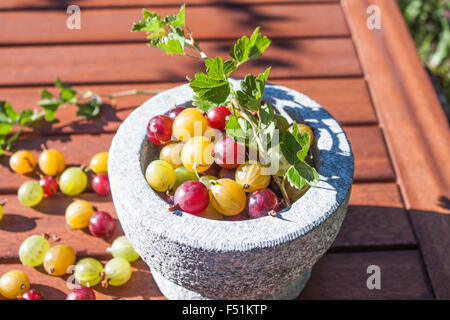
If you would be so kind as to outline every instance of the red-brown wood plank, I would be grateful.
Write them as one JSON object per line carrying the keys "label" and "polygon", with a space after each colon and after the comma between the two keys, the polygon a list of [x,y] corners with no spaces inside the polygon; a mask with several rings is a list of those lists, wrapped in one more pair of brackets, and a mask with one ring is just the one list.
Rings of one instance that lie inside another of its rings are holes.
{"label": "red-brown wood plank", "polygon": [[357,183],[352,186],[352,191],[348,211],[340,231],[333,245],[341,249],[358,246],[360,247],[389,246],[393,247],[406,246],[415,246],[417,243],[413,233],[396,184],[394,183]]}
{"label": "red-brown wood plank", "polygon": [[[114,83],[137,82],[163,82],[184,81],[187,75],[192,76],[203,68],[200,64],[183,57],[169,57],[164,53],[140,43],[138,44],[79,45],[61,45],[45,47],[6,47],[0,48],[1,59],[0,68],[4,76],[0,78],[0,86],[23,85],[39,85],[53,83],[56,76],[70,83]],[[351,39],[303,39],[301,40],[276,40],[261,59],[256,62],[243,65],[233,76],[240,77],[250,72],[263,72],[268,66],[272,66],[271,78],[350,76],[361,76],[361,71]],[[226,56],[230,46],[230,42],[203,42],[202,49],[211,56],[219,55]]]}
{"label": "red-brown wood plank", "polygon": [[[418,251],[408,251],[326,254],[315,266],[310,280],[299,299],[431,299],[433,296],[426,282],[426,278]],[[130,281],[124,285],[116,288],[112,287],[105,289],[98,285],[94,287],[98,299],[165,299],[158,289],[145,263],[140,260],[133,263],[134,269]],[[63,299],[69,290],[65,281],[67,277],[52,277],[46,274],[42,267],[34,268],[27,267],[17,264],[1,264],[0,269],[0,275],[12,269],[24,270],[30,279],[33,288],[40,290],[47,299]],[[378,265],[381,269],[381,290],[367,290],[366,282],[369,275],[366,270],[369,265]]]}
{"label": "red-brown wood plank", "polygon": [[345,131],[349,138],[355,159],[355,180],[360,182],[387,181],[392,181],[395,179],[395,175],[382,136],[378,127],[374,126],[357,126],[353,127],[344,127]]}
{"label": "red-brown wood plank", "polygon": [[[158,6],[179,6],[185,3],[187,6],[192,5],[213,5],[218,6],[223,5],[227,6],[234,5],[261,3],[328,3],[337,2],[340,0],[227,0],[187,0],[183,1],[177,0],[159,0],[155,1],[141,0],[77,0],[76,4],[82,8],[99,7],[104,7],[108,8],[115,7],[127,7],[140,6],[148,8],[152,8]],[[67,8],[69,4],[65,2],[42,0],[3,0],[0,4],[0,9],[13,9],[36,8]]]}
{"label": "red-brown wood plank", "polygon": [[[361,253],[327,254],[315,265],[309,282],[299,298],[304,299],[425,299],[433,299],[433,294],[427,283],[427,276],[418,250],[410,251],[385,251]],[[371,265],[380,266],[381,280],[381,289],[368,290],[366,282],[369,276],[366,269]]]}
{"label": "red-brown wood plank", "polygon": [[[397,174],[406,207],[409,211],[436,297],[442,299],[450,299],[450,241],[450,209],[447,202],[450,197],[450,134],[449,125],[432,86],[416,52],[414,44],[396,2],[387,0],[376,0],[354,1],[344,0],[343,4],[353,35],[380,120]],[[381,10],[382,30],[369,30],[366,26],[366,8],[370,5],[377,5]]]}
{"label": "red-brown wood plank", "polygon": [[[278,80],[274,82],[302,92],[322,104],[342,125],[365,124],[376,124],[377,121],[365,83],[363,79],[341,79],[314,79]],[[147,100],[151,96],[140,95],[117,98],[115,108],[105,104],[99,117],[89,120],[79,120],[76,116],[76,108],[71,106],[60,108],[57,113],[55,121],[50,124],[43,122],[34,131],[40,134],[71,133],[91,133],[114,132],[125,118],[138,106]],[[14,108],[19,111],[37,107],[36,102],[40,100],[40,88],[32,87],[18,87],[16,88],[0,88],[0,100],[9,101]],[[99,85],[75,87],[76,90],[91,90],[98,93],[106,93],[119,92],[132,89],[164,90],[176,86],[182,83],[152,83],[147,84]],[[54,94],[58,92],[49,87]],[[26,133],[32,131],[27,129]]]}
{"label": "red-brown wood plank", "polygon": [[[349,137],[355,157],[355,179],[358,181],[393,181],[394,175],[381,136],[377,127],[347,127],[345,129]],[[41,144],[45,143],[48,148],[54,148],[60,150],[65,157],[68,165],[88,165],[91,158],[96,152],[108,151],[113,135],[114,134],[103,134],[89,135],[82,134],[78,135],[71,135],[39,137],[28,137],[19,141],[15,146],[13,150],[26,149],[32,151],[37,157],[41,149]],[[27,181],[31,177],[24,175],[19,175],[12,172],[8,165],[9,157],[4,156],[0,158],[0,175],[2,178],[0,181],[0,192],[11,192],[18,189],[23,182]]]}
{"label": "red-brown wood plank", "polygon": [[[338,4],[317,5],[282,4],[278,5],[254,5],[239,9],[227,7],[198,7],[188,8],[186,23],[195,34],[196,39],[236,39],[244,35],[251,34],[256,26],[260,26],[263,34],[271,38],[279,37],[286,38],[290,37],[349,36],[349,32],[341,8]],[[66,27],[67,14],[64,10],[40,11],[12,11],[0,12],[0,21],[2,21],[2,32],[0,36],[0,44],[24,44],[28,45],[38,43],[87,43],[108,42],[147,41],[144,33],[130,31],[133,22],[141,20],[142,16],[141,10],[136,8],[129,9],[82,10],[81,30],[71,30]],[[176,13],[175,8],[155,8],[154,10],[163,16]]]}

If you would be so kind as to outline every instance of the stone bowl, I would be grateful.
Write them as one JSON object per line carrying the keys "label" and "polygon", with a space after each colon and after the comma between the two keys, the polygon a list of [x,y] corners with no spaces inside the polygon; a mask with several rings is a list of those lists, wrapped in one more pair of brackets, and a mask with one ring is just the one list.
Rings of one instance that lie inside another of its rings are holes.
{"label": "stone bowl", "polygon": [[[309,279],[311,268],[331,245],[336,237],[346,213],[353,179],[354,161],[350,145],[343,129],[333,117],[317,103],[301,93],[282,86],[267,84],[264,99],[271,102],[278,111],[290,121],[301,121],[313,127],[316,140],[313,150],[320,179],[317,187],[310,188],[303,197],[279,213],[277,218],[269,216],[248,221],[219,221],[206,219],[179,211],[169,213],[168,206],[148,184],[144,176],[145,169],[149,162],[158,156],[159,149],[146,140],[146,124],[153,116],[164,113],[175,106],[191,102],[193,92],[187,84],[163,92],[152,98],[134,111],[122,124],[115,135],[109,153],[108,170],[114,204],[120,221],[126,235],[142,258],[150,267],[153,277],[162,293],[169,299],[292,299],[297,297]],[[233,79],[233,85],[238,88],[240,82]]]}

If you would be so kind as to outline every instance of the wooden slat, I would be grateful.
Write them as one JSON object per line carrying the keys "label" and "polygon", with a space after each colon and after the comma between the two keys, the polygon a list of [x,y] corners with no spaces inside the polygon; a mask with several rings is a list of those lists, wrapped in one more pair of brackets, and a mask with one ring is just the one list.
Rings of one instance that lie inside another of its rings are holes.
{"label": "wooden slat", "polygon": [[[426,277],[417,251],[400,251],[396,252],[382,252],[347,254],[327,254],[315,265],[310,281],[298,299],[432,299],[432,294],[426,282]],[[94,287],[98,299],[164,299],[151,276],[147,266],[140,260],[133,263],[134,269],[130,281],[121,287],[103,289],[100,285]],[[17,264],[2,264],[0,268],[0,274],[13,269],[23,270],[29,277],[33,287],[41,291],[47,299],[63,299],[69,290],[63,277],[52,277],[45,274],[41,266],[35,269]],[[381,290],[367,290],[366,282],[369,275],[366,270],[369,265],[378,265],[381,269]]]}
{"label": "wooden slat", "polygon": [[[261,32],[271,38],[334,36],[348,36],[349,34],[341,8],[338,4],[314,5],[282,4],[284,5],[257,5],[245,7],[241,10],[227,7],[197,7],[189,8],[187,14],[187,23],[197,39],[236,39],[244,35],[249,35],[257,25],[261,27]],[[82,11],[82,25],[80,30],[72,30],[65,27],[68,16],[65,11],[18,11],[0,12],[0,21],[2,21],[2,32],[0,36],[0,44],[10,45],[15,44],[56,43],[81,43],[116,42],[138,41],[147,42],[145,33],[129,32],[133,23],[142,19],[141,9],[133,8],[129,9],[86,10]],[[174,8],[155,8],[154,10],[164,16],[175,13]]]}
{"label": "wooden slat", "polygon": [[[162,295],[152,277],[148,267],[141,259],[132,263],[132,276],[127,283],[119,287],[110,286],[107,288],[102,288],[100,284],[93,288],[95,292],[97,300],[141,300],[146,299],[163,300],[167,299]],[[17,269],[23,270],[27,275],[31,283],[31,287],[40,291],[46,300],[64,300],[70,291],[66,282],[69,276],[59,277],[48,276],[42,266],[35,268],[28,267],[18,264],[2,264],[0,267],[0,275],[10,270]],[[104,264],[108,261],[108,257],[100,261]],[[0,300],[4,299],[0,295]]]}
{"label": "wooden slat", "polygon": [[415,246],[417,243],[413,233],[396,184],[392,183],[358,183],[353,185],[348,211],[340,232],[333,246],[342,249],[358,246],[361,247],[377,247],[387,246],[394,247]]}
{"label": "wooden slat", "polygon": [[[346,131],[349,137],[355,157],[355,179],[358,181],[393,181],[394,175],[380,134],[377,127],[347,127]],[[19,141],[15,146],[13,150],[25,149],[29,150],[38,157],[41,144],[45,143],[48,148],[54,148],[60,150],[65,157],[68,165],[88,165],[91,158],[96,152],[108,151],[113,135],[109,134],[87,135],[81,134],[79,135],[73,135],[38,137],[28,137]],[[0,181],[0,192],[15,192],[21,184],[30,179],[30,176],[16,174],[11,171],[8,162],[10,157],[4,156],[0,158],[0,175],[2,178]]]}
{"label": "wooden slat", "polygon": [[[304,299],[423,299],[432,299],[433,295],[427,283],[427,278],[418,250],[411,251],[387,251],[363,253],[327,254],[318,262],[314,268],[309,282],[299,298]],[[381,276],[381,289],[368,290],[366,283],[368,278],[367,269],[371,265],[380,266]]]}
{"label": "wooden slat", "polygon": [[392,168],[389,158],[382,136],[378,127],[374,126],[359,126],[357,127],[348,127],[344,128],[349,138],[354,155],[355,161],[355,180],[360,182],[367,181],[393,181],[395,178],[395,174]]}
{"label": "wooden slat", "polygon": [[[328,3],[337,2],[340,0],[231,0],[227,1],[223,0],[187,0],[183,1],[177,0],[159,0],[155,1],[141,0],[77,0],[76,4],[83,8],[93,8],[104,7],[108,8],[115,7],[134,7],[132,6],[151,8],[158,6],[171,6],[176,7],[182,5],[184,2],[187,6],[194,5],[222,5],[226,6],[235,5],[261,3]],[[0,9],[4,9],[47,8],[67,8],[70,3],[63,1],[33,0],[3,0],[0,4]]]}
{"label": "wooden slat", "polygon": [[[279,80],[274,82],[302,92],[322,104],[342,125],[365,124],[376,124],[377,121],[364,80],[360,79],[298,79],[296,80]],[[58,110],[56,119],[52,124],[42,123],[40,127],[36,127],[34,131],[41,134],[70,133],[91,133],[114,132],[125,118],[138,106],[151,97],[140,95],[116,99],[116,105],[113,109],[110,105],[103,105],[101,114],[98,118],[90,120],[79,120],[76,116],[76,108],[69,106]],[[36,108],[36,102],[40,100],[40,88],[30,87],[0,88],[0,100],[5,100],[10,102],[16,110],[21,111],[25,109]],[[75,87],[76,90],[91,90],[98,93],[108,93],[119,92],[132,89],[164,90],[182,84],[180,83],[160,83],[150,84],[99,85]],[[49,88],[54,94],[58,92]]]}
{"label": "wooden slat", "polygon": [[[108,45],[91,45],[36,47],[8,47],[0,48],[1,55],[0,66],[4,76],[0,78],[0,86],[9,85],[39,85],[53,83],[57,76],[70,83],[114,83],[137,82],[163,82],[184,81],[187,74],[192,77],[195,73],[203,69],[200,64],[183,57],[169,57],[164,53],[148,47],[143,44],[110,44]],[[351,39],[304,39],[302,40],[278,40],[273,42],[272,46],[263,57],[256,62],[246,64],[232,76],[241,77],[250,72],[262,72],[267,66],[272,66],[271,78],[350,76],[361,76],[361,71]],[[203,50],[212,56],[219,55],[226,56],[230,46],[230,42],[206,42],[202,44]]]}
{"label": "wooden slat", "polygon": [[[338,237],[333,246],[341,251],[356,249],[374,247],[414,246],[416,243],[407,220],[394,184],[354,184],[348,213]],[[31,235],[36,234],[48,233],[52,236],[56,235],[61,239],[58,243],[64,243],[72,246],[82,256],[102,256],[112,240],[123,233],[119,223],[117,223],[116,229],[111,238],[105,240],[91,236],[89,230],[73,230],[65,226],[65,209],[74,199],[70,197],[60,196],[47,197],[37,206],[33,208],[27,208],[20,204],[15,194],[0,195],[0,201],[7,200],[4,217],[0,225],[0,237],[4,240],[0,241],[0,263],[17,261],[19,247],[24,240]],[[117,215],[110,197],[101,197],[91,193],[85,193],[75,198],[87,200],[100,210],[108,212],[116,219]],[[50,238],[51,243],[57,243]]]}
{"label": "wooden slat", "polygon": [[[437,299],[450,299],[450,248],[448,244],[450,239],[450,209],[447,202],[450,197],[450,132],[448,123],[433,88],[415,51],[414,44],[395,2],[387,0],[376,0],[354,1],[344,0],[343,3],[374,101],[398,177],[406,207],[410,212],[411,218]],[[377,5],[381,10],[382,30],[369,30],[366,26],[366,9],[370,5]]]}

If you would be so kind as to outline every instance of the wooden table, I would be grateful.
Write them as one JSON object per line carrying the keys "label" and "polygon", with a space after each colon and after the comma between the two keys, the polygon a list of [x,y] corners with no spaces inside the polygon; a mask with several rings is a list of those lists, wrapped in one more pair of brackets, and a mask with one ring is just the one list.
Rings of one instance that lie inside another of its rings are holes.
{"label": "wooden table", "polygon": [[[188,23],[207,53],[225,56],[231,42],[260,24],[264,34],[273,39],[273,44],[261,60],[243,67],[239,75],[259,72],[268,65],[272,66],[270,81],[304,92],[328,109],[344,127],[350,139],[355,156],[355,179],[348,213],[340,233],[333,246],[314,268],[310,282],[299,299],[450,299],[450,220],[449,209],[450,171],[449,128],[432,87],[420,62],[398,8],[393,0],[282,0],[258,0],[222,1],[192,0],[187,2]],[[181,57],[170,58],[146,46],[143,35],[129,32],[131,23],[139,18],[142,7],[146,6],[163,14],[176,12],[181,0],[79,0],[75,3],[81,6],[82,30],[68,30],[66,25],[68,1],[36,0],[2,0],[0,4],[0,71],[0,98],[11,102],[14,107],[23,108],[35,105],[41,87],[50,87],[57,76],[79,88],[89,88],[97,92],[113,92],[133,88],[166,89],[177,85],[201,67]],[[0,223],[0,274],[14,268],[23,269],[29,276],[33,287],[38,289],[49,299],[62,299],[68,291],[64,278],[48,276],[42,268],[31,268],[20,265],[17,253],[21,242],[31,234],[48,233],[62,238],[59,242],[74,246],[79,257],[92,256],[105,261],[110,257],[104,252],[110,242],[90,236],[88,231],[72,231],[65,227],[64,211],[71,199],[62,196],[49,198],[33,209],[22,207],[16,197],[17,188],[30,177],[13,174],[8,167],[8,156],[0,158],[0,199],[6,198],[5,217]],[[114,132],[130,112],[149,97],[143,96],[120,98],[116,109],[105,105],[99,118],[93,121],[76,121],[73,107],[58,111],[57,119],[51,126],[44,126],[18,143],[15,148],[29,149],[38,155],[41,144],[61,150],[70,164],[86,164],[94,153],[108,150]],[[95,287],[99,299],[164,299],[154,282],[146,265],[140,261],[132,264],[136,272],[124,287],[103,289]],[[366,285],[367,269],[371,264],[381,267],[381,290],[369,290]],[[377,5],[381,12],[381,30],[371,30],[366,26],[368,5]],[[101,209],[116,214],[111,199],[100,198],[90,191],[79,197],[91,201]],[[115,235],[123,233],[119,226]]]}

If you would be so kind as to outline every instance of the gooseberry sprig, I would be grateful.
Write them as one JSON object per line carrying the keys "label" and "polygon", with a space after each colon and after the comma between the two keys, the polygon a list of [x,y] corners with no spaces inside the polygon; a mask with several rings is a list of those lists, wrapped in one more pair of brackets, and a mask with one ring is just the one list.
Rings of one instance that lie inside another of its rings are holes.
{"label": "gooseberry sprig", "polygon": [[[284,180],[287,179],[292,186],[301,189],[308,184],[314,186],[318,181],[319,177],[317,171],[305,161],[310,145],[310,133],[300,133],[295,122],[291,131],[277,132],[278,128],[273,106],[269,103],[262,100],[266,83],[270,72],[270,67],[260,74],[256,76],[249,74],[241,81],[239,90],[235,91],[230,80],[230,75],[244,63],[250,60],[258,59],[270,45],[271,41],[260,33],[258,26],[250,37],[244,36],[237,40],[230,50],[230,59],[225,61],[220,57],[211,58],[202,50],[185,21],[185,8],[184,4],[176,15],[169,15],[163,19],[158,13],[143,9],[143,19],[135,23],[131,30],[145,32],[150,41],[149,45],[165,52],[169,55],[177,54],[204,61],[206,68],[206,73],[198,71],[193,78],[187,78],[194,93],[193,104],[199,109],[205,112],[220,105],[230,105],[233,111],[226,123],[227,135],[233,137],[237,142],[257,149],[264,163],[270,162],[269,149],[274,148],[277,153],[282,152],[290,166],[282,180],[275,174],[271,175],[281,191],[286,205],[290,206],[290,201],[284,186]],[[192,54],[188,50],[193,50],[196,55]]]}
{"label": "gooseberry sprig", "polygon": [[[83,90],[77,91],[72,87],[57,78],[55,81],[55,87],[59,90],[59,94],[55,95],[46,89],[42,89],[40,94],[41,98],[37,103],[43,110],[33,109],[26,109],[20,112],[16,111],[9,102],[0,100],[0,157],[6,151],[10,151],[13,144],[27,128],[32,129],[41,121],[45,121],[50,122],[54,120],[56,112],[59,108],[67,105],[71,105],[77,107],[77,115],[78,119],[90,119],[96,117],[100,112],[105,99],[109,100],[114,107],[115,99],[120,97],[132,95],[153,95],[162,91],[160,90],[128,90],[110,94],[102,93],[95,93],[90,90]],[[19,128],[13,133],[13,127]]]}

